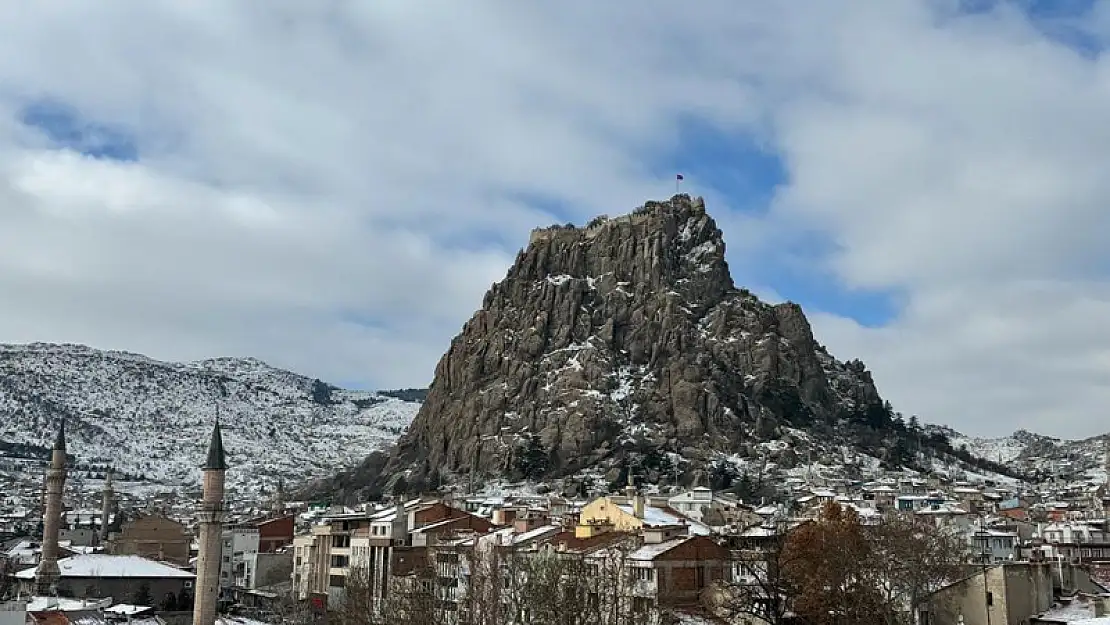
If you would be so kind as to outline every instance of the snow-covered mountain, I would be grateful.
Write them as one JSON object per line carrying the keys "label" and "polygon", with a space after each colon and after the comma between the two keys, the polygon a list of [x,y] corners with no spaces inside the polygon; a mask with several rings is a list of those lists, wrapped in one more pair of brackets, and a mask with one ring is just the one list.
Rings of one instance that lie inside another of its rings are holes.
{"label": "snow-covered mountain", "polygon": [[949,428],[929,426],[935,430],[947,434],[953,447],[964,448],[974,455],[1012,467],[1026,475],[1035,476],[1041,479],[1087,480],[1100,483],[1106,479],[1105,466],[1107,435],[1079,440],[1060,439],[1037,434],[1024,430],[1019,430],[1008,436],[997,438],[984,438],[964,436]]}
{"label": "snow-covered mountain", "polygon": [[271,488],[280,476],[290,483],[331,474],[356,463],[372,451],[391,444],[410,423],[421,404],[380,393],[339,389],[310,378],[275,368],[255,359],[222,358],[184,364],[158,361],[138,354],[98,350],[83,346],[35,343],[28,345],[0,345],[0,442],[49,445],[62,418],[66,419],[68,448],[79,467],[94,469],[110,466],[118,471],[173,486],[199,485],[200,469],[212,425],[219,414],[230,465],[228,486],[248,490]]}

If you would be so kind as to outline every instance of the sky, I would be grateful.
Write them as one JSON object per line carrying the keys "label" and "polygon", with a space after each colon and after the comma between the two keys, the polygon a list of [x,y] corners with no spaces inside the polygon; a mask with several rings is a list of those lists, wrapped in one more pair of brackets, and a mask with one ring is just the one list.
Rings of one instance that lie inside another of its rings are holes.
{"label": "sky", "polygon": [[734,280],[771,300],[802,303],[820,342],[841,359],[862,358],[896,410],[975,435],[1004,435],[1021,428],[1067,438],[1105,433],[1110,395],[1110,56],[1110,3],[1067,0],[799,0],[597,1],[438,0],[322,1],[134,0],[77,4],[46,0],[0,7],[0,342],[76,342],[174,360],[246,355],[346,386],[387,388],[427,385],[439,357],[536,226],[622,213],[673,193],[675,173],[684,174],[684,191],[703,196],[725,234]]}

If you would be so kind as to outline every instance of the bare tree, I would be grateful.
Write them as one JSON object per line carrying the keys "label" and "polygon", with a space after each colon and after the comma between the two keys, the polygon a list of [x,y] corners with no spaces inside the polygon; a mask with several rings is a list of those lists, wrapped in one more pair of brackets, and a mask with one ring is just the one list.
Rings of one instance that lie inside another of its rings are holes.
{"label": "bare tree", "polygon": [[780,521],[753,536],[746,537],[740,536],[731,538],[732,562],[735,574],[732,580],[720,582],[705,592],[703,602],[710,611],[726,623],[738,623],[757,619],[770,625],[782,625],[789,612],[789,590],[785,572],[789,567],[786,558],[791,556],[784,551],[785,539],[790,527],[784,522]]}
{"label": "bare tree", "polygon": [[431,567],[424,567],[414,571],[408,575],[394,577],[391,581],[388,594],[379,604],[378,620],[370,622],[381,625],[448,625],[448,619],[442,606],[435,596],[436,577]]}
{"label": "bare tree", "polygon": [[334,616],[339,625],[376,625],[375,615],[377,606],[374,600],[372,580],[368,570],[363,567],[352,567],[349,571],[344,584],[343,595]]}
{"label": "bare tree", "polygon": [[915,523],[912,517],[895,514],[887,517],[881,524],[867,528],[872,554],[868,562],[871,579],[880,593],[886,609],[882,615],[884,625],[910,625],[914,622],[912,611],[923,598],[962,576],[966,554],[966,545],[956,534],[929,523]]}
{"label": "bare tree", "polygon": [[959,577],[966,553],[957,537],[933,525],[915,523],[911,517],[892,515],[876,525],[862,525],[853,510],[829,502],[822,510],[817,520],[803,524],[789,533],[784,543],[780,564],[786,598],[794,612],[813,625],[836,625],[865,622],[887,625],[909,625],[914,622],[913,609],[921,599]]}
{"label": "bare tree", "polygon": [[789,533],[784,545],[785,559],[783,573],[793,610],[807,622],[813,625],[842,625],[876,622],[876,617],[883,612],[882,600],[867,569],[870,552],[868,537],[854,510],[842,508],[839,504],[828,502],[816,520],[804,523]]}
{"label": "bare tree", "polygon": [[0,557],[0,600],[7,599],[14,591],[14,580],[12,576],[15,571],[8,559]]}
{"label": "bare tree", "polygon": [[320,617],[308,601],[303,601],[297,600],[294,596],[289,595],[274,603],[272,607],[277,621],[286,625],[311,625],[317,622]]}

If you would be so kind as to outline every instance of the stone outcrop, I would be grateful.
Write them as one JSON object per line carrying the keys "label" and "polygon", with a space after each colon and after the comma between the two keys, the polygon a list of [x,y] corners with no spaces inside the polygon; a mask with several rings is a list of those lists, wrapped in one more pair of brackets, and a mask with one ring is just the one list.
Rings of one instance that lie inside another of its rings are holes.
{"label": "stone outcrop", "polygon": [[882,401],[862,363],[840,364],[816,342],[800,306],[790,303],[769,305],[731,282],[722,233],[700,200],[679,194],[667,202],[650,202],[626,216],[595,219],[588,227],[557,226],[536,230],[502,282],[495,284],[439,362],[426,401],[389,462],[389,469],[424,466],[454,475],[511,470],[516,458],[538,444],[546,456],[544,475],[564,474],[616,458],[633,445],[706,458],[714,452],[731,452],[775,425],[834,421],[882,408]]}

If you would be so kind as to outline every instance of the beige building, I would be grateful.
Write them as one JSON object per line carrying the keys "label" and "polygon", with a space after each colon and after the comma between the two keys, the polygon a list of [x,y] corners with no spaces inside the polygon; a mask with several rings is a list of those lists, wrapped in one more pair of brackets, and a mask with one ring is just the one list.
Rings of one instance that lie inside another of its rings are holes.
{"label": "beige building", "polygon": [[688,518],[669,507],[649,503],[644,496],[630,491],[626,497],[610,496],[603,496],[587,504],[579,513],[579,521],[575,531],[576,538],[586,538],[607,532],[638,533],[645,529],[653,527],[687,526],[689,534],[706,535],[711,534],[711,527]]}
{"label": "beige building", "polygon": [[106,552],[115,555],[135,555],[154,560],[185,566],[189,565],[191,536],[183,524],[162,515],[145,515],[129,521],[122,525],[119,532],[110,535],[106,544]]}
{"label": "beige building", "polygon": [[1029,618],[1052,608],[1054,593],[1054,576],[1051,562],[1022,562],[996,565],[974,572],[967,577],[932,594],[917,610],[919,621],[922,625],[1020,625],[1029,622]]}
{"label": "beige building", "polygon": [[[374,597],[382,597],[388,592],[397,548],[412,547],[414,530],[429,531],[435,527],[457,529],[463,526],[488,532],[490,522],[441,502],[426,502],[415,499],[389,509],[324,517],[322,523],[312,527],[309,533],[294,538],[294,556],[293,585],[298,598],[305,599],[326,594],[329,606],[334,606],[342,599],[347,578],[353,569],[365,571],[369,578]],[[422,532],[416,532],[417,540],[427,539]]]}
{"label": "beige building", "polygon": [[385,588],[390,552],[394,544],[406,545],[409,522],[420,506],[420,500],[413,500],[403,505],[404,514],[398,514],[398,509],[326,516],[322,523],[312,526],[308,534],[295,537],[293,542],[294,554],[293,587],[299,599],[305,599],[314,594],[326,594],[330,608],[341,600],[355,553],[359,554],[359,565],[367,568],[377,587]]}

